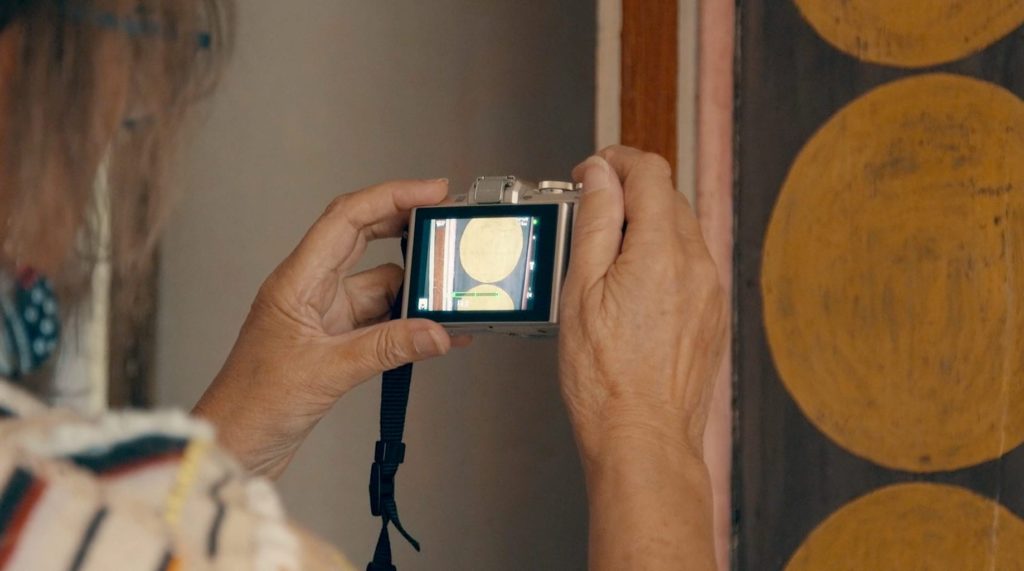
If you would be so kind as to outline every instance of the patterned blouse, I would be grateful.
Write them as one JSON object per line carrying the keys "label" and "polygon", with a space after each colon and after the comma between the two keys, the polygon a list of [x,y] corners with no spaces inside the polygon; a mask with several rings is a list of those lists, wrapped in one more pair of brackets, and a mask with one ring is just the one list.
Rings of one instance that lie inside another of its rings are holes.
{"label": "patterned blouse", "polygon": [[121,412],[86,419],[66,410],[48,409],[9,383],[0,381],[0,482],[4,482],[0,491],[0,570],[63,571],[185,571],[226,570],[287,571],[354,568],[337,553],[287,521],[274,488],[266,479],[247,475],[240,464],[216,446],[211,425],[180,412]]}

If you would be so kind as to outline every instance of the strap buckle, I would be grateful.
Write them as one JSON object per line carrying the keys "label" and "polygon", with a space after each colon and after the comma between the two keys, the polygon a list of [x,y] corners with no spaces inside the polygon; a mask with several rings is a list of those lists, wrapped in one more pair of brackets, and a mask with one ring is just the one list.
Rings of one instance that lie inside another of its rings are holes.
{"label": "strap buckle", "polygon": [[390,494],[392,497],[394,493],[394,488],[393,479],[390,480],[390,486],[388,486],[382,479],[380,465],[374,461],[371,467],[371,472],[369,485],[370,507],[373,516],[380,516],[382,513],[383,500],[382,493],[384,487],[390,487]]}
{"label": "strap buckle", "polygon": [[375,463],[379,463],[387,465],[392,465],[396,466],[404,462],[406,446],[403,442],[389,441],[377,441],[375,445],[375,453],[374,457]]}
{"label": "strap buckle", "polygon": [[371,512],[373,516],[380,516],[383,512],[383,508],[386,502],[394,499],[395,485],[395,476],[398,466],[405,461],[405,444],[401,442],[376,441],[374,461],[371,467],[369,490]]}

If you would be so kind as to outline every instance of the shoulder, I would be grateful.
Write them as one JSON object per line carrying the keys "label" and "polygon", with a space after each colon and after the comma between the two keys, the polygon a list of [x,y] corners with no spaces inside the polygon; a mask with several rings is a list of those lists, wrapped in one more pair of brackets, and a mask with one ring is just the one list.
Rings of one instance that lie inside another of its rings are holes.
{"label": "shoulder", "polygon": [[[217,446],[212,426],[178,411],[110,413],[87,419],[67,411],[48,409],[9,383],[0,382],[0,535],[9,541],[0,552],[0,566],[15,569],[73,568],[100,569],[251,569],[273,571],[308,569],[353,569],[339,557],[324,556],[332,551],[290,525],[271,482],[247,475],[240,465]],[[324,567],[313,562],[326,557],[334,563]]]}

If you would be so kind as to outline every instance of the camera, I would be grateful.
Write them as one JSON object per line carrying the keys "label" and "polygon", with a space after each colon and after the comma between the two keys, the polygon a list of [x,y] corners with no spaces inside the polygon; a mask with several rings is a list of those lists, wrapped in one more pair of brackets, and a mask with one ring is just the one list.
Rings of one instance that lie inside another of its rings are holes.
{"label": "camera", "polygon": [[580,186],[571,182],[543,181],[535,185],[510,176],[478,177],[467,194],[455,197],[452,203],[414,209],[411,214],[406,247],[406,267],[402,305],[402,318],[431,318],[453,333],[500,333],[519,336],[548,336],[557,334],[560,292],[568,261],[574,207],[578,199]]}

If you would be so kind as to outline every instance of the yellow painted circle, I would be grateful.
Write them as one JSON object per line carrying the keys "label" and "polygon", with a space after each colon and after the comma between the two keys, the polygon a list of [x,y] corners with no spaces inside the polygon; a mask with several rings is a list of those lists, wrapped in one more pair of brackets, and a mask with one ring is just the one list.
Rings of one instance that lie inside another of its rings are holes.
{"label": "yellow painted circle", "polygon": [[915,569],[981,570],[985,569],[1024,570],[1024,522],[999,504],[959,487],[924,483],[894,485],[873,492],[842,507],[811,533],[786,566],[786,571],[903,571]]}
{"label": "yellow painted circle", "polygon": [[963,77],[937,74],[917,76],[878,88],[841,110],[805,145],[788,174],[769,224],[762,259],[762,289],[767,337],[781,379],[809,420],[845,449],[887,467],[920,472],[957,469],[999,457],[1024,441],[1024,211],[1024,103],[1002,88]]}
{"label": "yellow painted circle", "polygon": [[468,311],[508,311],[516,309],[514,301],[506,291],[492,284],[481,284],[469,290],[466,296],[462,298],[463,302],[458,309]]}
{"label": "yellow painted circle", "polygon": [[524,240],[520,221],[516,218],[478,218],[470,221],[465,228],[460,244],[460,260],[465,271],[475,280],[487,283],[500,281],[507,277],[516,267],[522,254]]}
{"label": "yellow painted circle", "polygon": [[794,0],[805,18],[822,37],[838,49],[862,60],[901,67],[923,67],[957,60],[979,51],[1005,36],[1024,23],[1024,3],[1019,0]]}

